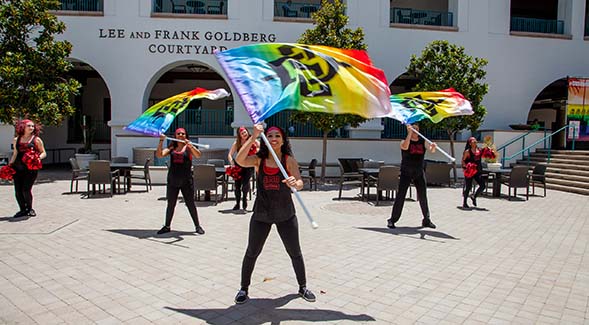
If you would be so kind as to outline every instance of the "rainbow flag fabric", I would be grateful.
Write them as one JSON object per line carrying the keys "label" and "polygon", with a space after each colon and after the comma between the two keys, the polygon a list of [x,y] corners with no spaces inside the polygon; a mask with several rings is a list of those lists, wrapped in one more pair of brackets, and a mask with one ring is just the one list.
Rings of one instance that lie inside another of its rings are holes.
{"label": "rainbow flag fabric", "polygon": [[473,114],[473,110],[469,101],[465,99],[463,95],[451,88],[443,90],[428,92],[412,92],[396,94],[390,96],[390,102],[392,110],[388,117],[398,120],[405,124],[411,124],[427,118],[436,124],[446,117]]}
{"label": "rainbow flag fabric", "polygon": [[177,115],[184,111],[190,102],[195,99],[206,98],[206,99],[215,100],[230,96],[226,90],[221,88],[213,90],[209,90],[201,88],[195,88],[195,89],[170,97],[150,107],[137,119],[125,127],[126,130],[132,131],[151,136],[158,136],[164,133],[170,126]]}
{"label": "rainbow flag fabric", "polygon": [[278,112],[289,109],[312,112],[322,112],[336,114],[352,113],[366,118],[385,117],[391,113],[390,92],[386,78],[383,71],[373,66],[366,51],[340,49],[324,46],[278,43],[260,43],[236,48],[216,53],[216,57],[236,90],[253,122],[258,123]]}

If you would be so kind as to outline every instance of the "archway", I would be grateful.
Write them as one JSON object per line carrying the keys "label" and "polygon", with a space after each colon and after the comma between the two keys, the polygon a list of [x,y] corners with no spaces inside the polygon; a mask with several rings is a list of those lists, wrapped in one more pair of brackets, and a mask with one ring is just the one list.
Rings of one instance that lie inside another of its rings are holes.
{"label": "archway", "polygon": [[[196,61],[173,63],[163,68],[156,74],[146,90],[147,99],[144,105],[144,110],[160,101],[172,96],[191,90],[198,87],[212,90],[222,88],[230,92],[230,87],[220,74],[206,64]],[[190,136],[209,135],[233,135],[233,129],[231,125],[234,119],[234,107],[233,96],[214,101],[206,99],[192,101],[184,112],[178,115],[167,132],[171,134],[177,127],[184,127]]]}
{"label": "archway", "polygon": [[[568,92],[567,78],[561,78],[551,83],[542,90],[536,97],[529,110],[527,121],[528,126],[536,125],[543,129],[555,131],[566,125],[566,104]],[[561,148],[565,146],[564,142],[565,138],[564,132],[560,132],[552,141],[552,148]]]}

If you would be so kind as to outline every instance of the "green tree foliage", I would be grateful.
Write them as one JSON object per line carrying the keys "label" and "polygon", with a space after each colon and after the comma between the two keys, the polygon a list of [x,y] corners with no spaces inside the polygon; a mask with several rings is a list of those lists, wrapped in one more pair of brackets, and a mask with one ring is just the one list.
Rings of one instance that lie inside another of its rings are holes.
{"label": "green tree foliage", "polygon": [[446,130],[450,139],[452,157],[456,157],[454,147],[454,136],[456,132],[465,129],[476,131],[483,121],[486,114],[486,109],[481,103],[484,96],[488,91],[488,86],[484,81],[486,74],[485,67],[489,61],[482,58],[474,58],[465,53],[464,47],[458,46],[443,40],[437,40],[430,43],[422,52],[420,57],[412,55],[407,72],[419,80],[413,91],[432,91],[445,89],[451,87],[465,96],[471,103],[474,111],[474,115],[451,117],[447,118],[436,124],[426,121],[421,122],[423,128],[434,128]]}
{"label": "green tree foliage", "polygon": [[[312,15],[315,27],[304,32],[298,40],[298,44],[321,45],[345,49],[355,49],[364,50],[368,47],[364,44],[364,32],[360,27],[355,30],[346,27],[349,19],[345,14],[345,5],[339,0],[330,1],[326,0],[322,0],[321,8]],[[334,114],[295,111],[290,119],[303,123],[310,122],[316,128],[322,131],[323,135],[323,148],[321,170],[321,179],[324,180],[326,163],[328,133],[334,130],[348,125],[352,127],[357,127],[367,120],[361,116],[350,114],[332,115]]]}
{"label": "green tree foliage", "polygon": [[48,11],[59,9],[60,1],[56,0],[0,0],[0,122],[12,124],[17,119],[28,118],[45,125],[59,125],[64,118],[74,113],[75,109],[70,102],[71,96],[77,94],[80,84],[74,79],[64,77],[72,66],[66,59],[71,53],[72,45],[66,41],[55,41],[54,35],[63,33],[66,25]]}

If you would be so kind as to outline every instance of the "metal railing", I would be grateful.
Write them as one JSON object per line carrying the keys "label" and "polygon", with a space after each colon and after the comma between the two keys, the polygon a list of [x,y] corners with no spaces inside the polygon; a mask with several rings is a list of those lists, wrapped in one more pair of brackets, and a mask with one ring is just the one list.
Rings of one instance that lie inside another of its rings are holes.
{"label": "metal railing", "polygon": [[319,10],[320,6],[320,1],[317,1],[317,3],[302,3],[282,1],[274,1],[274,17],[292,17],[307,18],[311,18],[311,14]]}
{"label": "metal railing", "polygon": [[515,17],[511,17],[511,31],[530,32],[540,33],[557,34],[564,34],[564,21],[560,20],[554,20],[533,18]]}
{"label": "metal railing", "polygon": [[[501,160],[502,167],[504,167],[506,161],[510,160],[521,154],[523,159],[525,151],[527,154],[527,164],[530,165],[530,152],[532,148],[543,142],[544,149],[548,149],[547,158],[547,163],[550,163],[551,156],[552,138],[555,135],[565,130],[570,127],[566,125],[548,135],[545,129],[545,136],[542,138],[534,142],[528,146],[515,153],[509,157],[503,156]],[[575,148],[576,128],[572,128],[573,133],[572,136],[572,146],[571,148],[574,152]]]}
{"label": "metal railing", "polygon": [[447,26],[453,26],[453,12],[445,12],[425,10],[420,10],[408,8],[398,8],[394,7],[390,9],[390,23],[412,24],[417,25]]}
{"label": "metal railing", "polygon": [[103,12],[103,0],[62,0],[61,5],[59,10],[66,11],[75,11],[96,12]]}
{"label": "metal railing", "polygon": [[[399,121],[391,118],[382,118],[382,125],[385,127],[381,134],[381,138],[386,139],[404,139],[407,135],[407,130],[406,126]],[[448,134],[445,130],[433,129],[420,129],[420,133],[429,139],[436,140],[449,140]]]}
{"label": "metal railing", "polygon": [[[322,137],[324,132],[314,127],[310,122],[304,123],[295,122],[291,120],[291,116],[293,113],[290,109],[276,113],[264,121],[269,126],[276,126],[280,127],[287,132],[290,137]],[[328,138],[349,138],[349,131],[344,127],[328,132]]]}
{"label": "metal railing", "polygon": [[227,15],[227,5],[228,1],[222,0],[152,0],[152,12],[157,13],[187,14],[221,15]]}
{"label": "metal railing", "polygon": [[234,114],[233,110],[209,109],[188,109],[178,115],[168,130],[167,135],[173,135],[174,131],[179,127],[185,128],[188,134],[192,136],[205,135],[233,135],[233,128],[230,126],[234,118]]}
{"label": "metal railing", "polygon": [[[535,130],[531,130],[524,134],[522,134],[510,140],[498,148],[497,147],[497,152],[501,152],[501,157],[505,158],[506,156],[507,147],[508,147],[513,144],[520,140],[522,140],[521,145],[522,149],[519,153],[523,154],[522,155],[522,160],[524,157],[523,150],[525,147],[526,137]],[[504,162],[502,158],[502,166]],[[544,130],[545,134],[546,137],[546,130]]]}

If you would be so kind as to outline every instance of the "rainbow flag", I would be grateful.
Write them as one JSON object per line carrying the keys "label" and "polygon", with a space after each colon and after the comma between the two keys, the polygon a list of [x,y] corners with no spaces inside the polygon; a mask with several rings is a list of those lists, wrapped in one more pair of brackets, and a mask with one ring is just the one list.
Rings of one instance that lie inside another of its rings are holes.
{"label": "rainbow flag", "polygon": [[201,88],[194,89],[174,96],[157,103],[149,108],[138,118],[123,129],[140,133],[151,136],[158,136],[164,133],[170,126],[177,115],[184,111],[190,102],[195,99],[203,98],[215,100],[229,96],[229,94],[226,90],[221,88],[213,90],[209,90]]}
{"label": "rainbow flag", "polygon": [[262,43],[244,46],[216,53],[216,57],[236,90],[253,122],[258,123],[281,110],[294,109],[302,111],[340,114],[351,113],[367,118],[384,117],[391,113],[390,90],[383,71],[373,66],[367,52],[359,50],[346,50],[322,46],[280,43]]}
{"label": "rainbow flag", "polygon": [[469,101],[465,99],[463,95],[451,88],[442,90],[429,92],[412,92],[390,95],[390,103],[392,107],[392,112],[388,117],[398,120],[405,124],[411,124],[426,118],[435,123],[439,122],[446,117],[473,114],[473,110]]}

